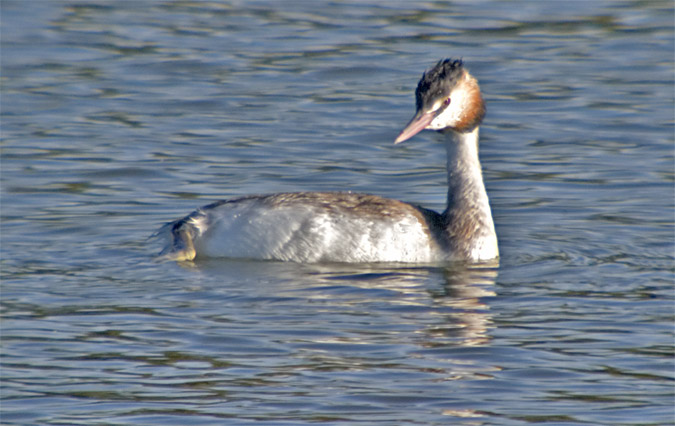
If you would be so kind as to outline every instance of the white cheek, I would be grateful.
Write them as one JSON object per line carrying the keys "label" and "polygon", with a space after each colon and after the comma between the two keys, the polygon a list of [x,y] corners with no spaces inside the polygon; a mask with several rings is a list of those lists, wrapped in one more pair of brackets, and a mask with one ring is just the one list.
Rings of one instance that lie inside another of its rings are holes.
{"label": "white cheek", "polygon": [[461,88],[457,88],[450,94],[451,104],[427,126],[427,129],[438,130],[454,126],[461,121],[462,115],[469,103],[469,93]]}
{"label": "white cheek", "polygon": [[427,128],[427,129],[436,130],[445,129],[443,128],[449,127],[456,123],[458,119],[458,111],[456,111],[456,108],[448,107],[441,114],[434,118]]}

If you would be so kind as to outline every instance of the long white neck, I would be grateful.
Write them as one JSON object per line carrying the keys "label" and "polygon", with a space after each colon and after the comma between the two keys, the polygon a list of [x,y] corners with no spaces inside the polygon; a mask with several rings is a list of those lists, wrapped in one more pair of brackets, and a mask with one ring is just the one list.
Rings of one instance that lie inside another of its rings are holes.
{"label": "long white neck", "polygon": [[443,215],[445,230],[449,243],[451,251],[466,257],[477,259],[487,259],[496,257],[498,253],[496,235],[487,194],[483,180],[478,151],[479,128],[475,127],[471,132],[463,133],[448,131],[442,133],[447,153],[448,192],[447,207]]}

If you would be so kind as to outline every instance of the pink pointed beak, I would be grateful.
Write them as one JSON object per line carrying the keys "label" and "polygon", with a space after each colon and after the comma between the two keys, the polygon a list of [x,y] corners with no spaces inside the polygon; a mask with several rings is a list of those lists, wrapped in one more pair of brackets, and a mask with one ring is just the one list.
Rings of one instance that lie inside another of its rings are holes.
{"label": "pink pointed beak", "polygon": [[427,113],[417,113],[401,132],[395,140],[394,143],[397,144],[402,142],[410,138],[424,129],[432,122],[436,115],[432,112]]}

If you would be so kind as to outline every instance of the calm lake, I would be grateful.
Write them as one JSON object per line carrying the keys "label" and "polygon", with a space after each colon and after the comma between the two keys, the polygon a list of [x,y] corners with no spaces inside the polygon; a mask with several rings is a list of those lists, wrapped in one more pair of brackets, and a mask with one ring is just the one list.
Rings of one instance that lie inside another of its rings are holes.
{"label": "calm lake", "polygon": [[[0,325],[1,361],[0,423],[7,425],[471,425],[675,425],[674,292],[675,239],[674,124],[675,5],[669,1],[382,2],[378,1],[1,1]],[[162,245],[150,237],[164,224],[217,199],[276,191],[341,190],[367,192],[443,210],[446,196],[444,150],[427,131],[395,147],[392,141],[414,113],[414,89],[423,71],[445,57],[461,58],[480,83],[489,109],[481,131],[481,158],[500,243],[501,261],[492,265],[308,264],[213,259],[181,264],[154,260]]]}

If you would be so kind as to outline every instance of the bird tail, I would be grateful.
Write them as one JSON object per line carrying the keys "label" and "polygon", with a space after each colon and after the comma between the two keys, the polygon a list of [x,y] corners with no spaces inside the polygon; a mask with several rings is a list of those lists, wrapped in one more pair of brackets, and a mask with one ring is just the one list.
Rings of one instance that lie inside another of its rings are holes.
{"label": "bird tail", "polygon": [[169,234],[170,240],[158,256],[158,260],[181,261],[190,261],[194,259],[196,255],[196,251],[194,245],[194,240],[197,230],[193,224],[191,224],[189,218],[185,218],[173,222],[167,223],[157,234],[164,235]]}

